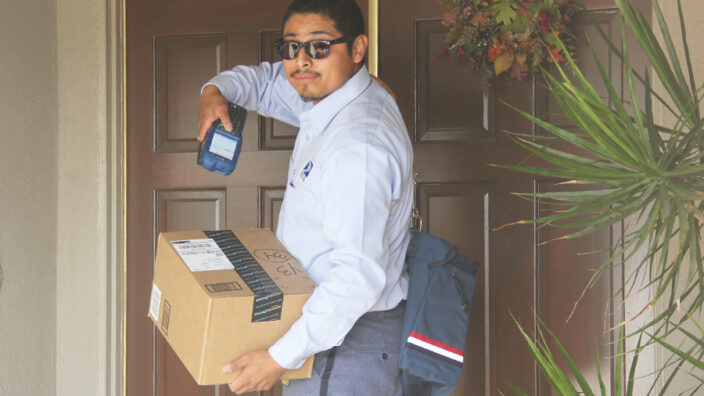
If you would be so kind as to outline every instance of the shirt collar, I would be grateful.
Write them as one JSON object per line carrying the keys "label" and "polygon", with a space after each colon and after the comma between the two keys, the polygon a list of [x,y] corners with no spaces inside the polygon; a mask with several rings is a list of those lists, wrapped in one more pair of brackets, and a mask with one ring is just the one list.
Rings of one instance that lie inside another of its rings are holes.
{"label": "shirt collar", "polygon": [[371,78],[365,65],[363,67],[341,87],[330,94],[311,108],[311,109],[301,115],[301,118],[308,118],[312,127],[311,134],[315,136],[322,132],[329,123],[343,108],[367,89],[371,82]]}

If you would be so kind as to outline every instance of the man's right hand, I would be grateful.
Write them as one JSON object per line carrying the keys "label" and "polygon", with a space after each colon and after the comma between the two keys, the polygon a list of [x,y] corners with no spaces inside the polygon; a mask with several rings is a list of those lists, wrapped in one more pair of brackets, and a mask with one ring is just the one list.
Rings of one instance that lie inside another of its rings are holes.
{"label": "man's right hand", "polygon": [[199,110],[198,131],[197,140],[202,141],[215,120],[220,119],[227,131],[231,131],[233,127],[229,117],[227,101],[222,95],[219,89],[214,85],[207,85],[201,93]]}

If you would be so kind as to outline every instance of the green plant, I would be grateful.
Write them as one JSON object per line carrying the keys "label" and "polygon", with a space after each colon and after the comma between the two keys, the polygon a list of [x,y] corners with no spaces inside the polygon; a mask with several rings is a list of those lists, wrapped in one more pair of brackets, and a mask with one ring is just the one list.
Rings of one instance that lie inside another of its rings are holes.
{"label": "green plant", "polygon": [[[611,394],[611,390],[604,381],[602,374],[598,350],[596,354],[596,362],[598,377],[598,388],[589,384],[582,372],[556,337],[544,324],[540,322],[535,339],[525,331],[518,321],[514,318],[515,323],[528,346],[540,370],[552,389],[564,396],[576,396],[581,395],[592,396],[596,395],[607,396]],[[614,357],[616,372],[621,372],[621,368],[626,368],[627,374],[625,380],[617,375],[614,380],[614,394],[631,396],[635,394],[636,370],[640,354],[645,347],[642,343],[644,335],[640,333],[635,349],[631,351],[625,351],[626,338],[623,328],[620,328],[617,340],[617,351]],[[700,384],[691,389],[689,395],[696,395],[704,386],[704,363],[701,359],[702,353],[694,354],[695,346],[687,351],[682,350],[663,341],[656,337],[652,338],[673,353],[677,358],[671,360],[669,364],[676,365],[676,369],[665,379],[660,395],[666,394],[675,377],[680,373],[686,363],[692,366],[692,370],[683,370],[688,374],[699,380]],[[677,325],[674,327],[679,331],[683,332],[695,345],[702,346],[704,330],[695,322],[701,336],[691,333]],[[554,344],[560,356],[566,363],[569,369],[567,372],[561,368],[550,346],[550,341]],[[520,396],[528,395],[517,387],[510,385],[513,391]],[[626,357],[628,353],[632,358],[629,366]],[[574,381],[569,378],[568,374],[574,377]],[[547,332],[549,337],[544,336]],[[653,391],[652,386],[649,393]]]}
{"label": "green plant", "polygon": [[[605,101],[583,74],[562,43],[556,45],[566,56],[566,66],[555,63],[556,76],[544,69],[542,74],[565,116],[576,125],[577,131],[569,131],[523,111],[515,109],[547,132],[550,136],[514,135],[515,142],[552,165],[548,167],[504,166],[518,171],[551,177],[586,186],[587,191],[522,194],[530,198],[549,202],[559,208],[556,214],[522,222],[574,229],[565,238],[576,238],[623,221],[630,224],[619,245],[586,286],[585,291],[621,256],[635,263],[635,267],[620,293],[628,294],[640,287],[652,288],[652,298],[642,311],[647,311],[658,303],[667,307],[652,320],[628,334],[621,333],[621,338],[639,336],[639,341],[633,365],[637,363],[638,351],[655,343],[675,352],[676,364],[700,362],[704,351],[704,337],[686,335],[690,346],[683,349],[667,344],[666,337],[676,331],[683,331],[680,326],[685,319],[677,319],[682,309],[687,317],[701,311],[704,300],[704,270],[702,254],[702,230],[704,221],[704,121],[700,112],[703,86],[696,84],[680,0],[678,5],[684,62],[680,62],[671,34],[657,0],[651,2],[660,29],[662,45],[653,29],[631,0],[615,0],[622,17],[622,44],[620,48],[611,43],[598,24],[594,23],[613,54],[622,60],[627,98],[621,98],[598,57],[593,53],[609,96]],[[649,72],[639,73],[630,62],[627,33],[635,37],[647,58]],[[653,103],[660,103],[676,120],[673,126],[658,125],[653,118]],[[537,348],[545,357],[536,359],[544,372],[551,364],[544,349]],[[554,141],[568,142],[573,148],[564,150],[555,148]],[[635,262],[634,253],[646,250],[645,260]],[[657,85],[664,87],[661,94],[653,88]],[[573,389],[557,388],[569,395]],[[638,283],[643,276],[647,281],[645,285]],[[622,325],[632,319],[624,317]]]}

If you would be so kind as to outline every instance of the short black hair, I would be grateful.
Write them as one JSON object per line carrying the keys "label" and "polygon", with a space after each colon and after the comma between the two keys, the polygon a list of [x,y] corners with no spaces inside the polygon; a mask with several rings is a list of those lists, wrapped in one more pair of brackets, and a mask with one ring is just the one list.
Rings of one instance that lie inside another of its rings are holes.
{"label": "short black hair", "polygon": [[[353,38],[365,33],[365,25],[362,11],[354,0],[295,0],[289,6],[284,16],[282,24],[282,31],[285,24],[290,17],[294,14],[317,14],[325,16],[334,22],[335,29],[339,31],[343,36]],[[347,45],[350,52],[352,48],[348,41]]]}

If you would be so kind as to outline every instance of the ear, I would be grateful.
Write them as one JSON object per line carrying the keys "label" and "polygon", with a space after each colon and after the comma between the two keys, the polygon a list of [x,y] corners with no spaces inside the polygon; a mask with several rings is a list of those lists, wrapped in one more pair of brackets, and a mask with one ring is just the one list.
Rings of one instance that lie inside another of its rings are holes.
{"label": "ear", "polygon": [[368,38],[365,34],[361,34],[355,38],[352,44],[352,58],[354,63],[361,63],[364,59],[368,46]]}

